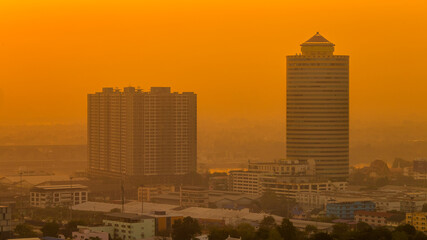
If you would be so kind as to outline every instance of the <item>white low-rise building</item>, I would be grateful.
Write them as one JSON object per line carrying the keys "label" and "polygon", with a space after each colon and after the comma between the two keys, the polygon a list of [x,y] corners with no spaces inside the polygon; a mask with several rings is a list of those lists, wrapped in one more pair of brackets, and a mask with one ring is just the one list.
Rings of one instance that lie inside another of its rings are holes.
{"label": "white low-rise building", "polygon": [[30,191],[30,205],[34,207],[40,207],[42,208],[49,207],[77,205],[88,201],[88,187],[78,184],[72,184],[68,185],[47,185],[37,186],[33,187]]}
{"label": "white low-rise building", "polygon": [[269,162],[249,162],[248,171],[239,170],[237,171],[230,171],[229,176],[229,186],[231,191],[245,193],[255,195],[261,195],[267,191],[271,191],[275,193],[279,196],[283,196],[289,198],[297,199],[297,193],[319,193],[327,191],[342,191],[347,189],[347,182],[334,182],[315,178],[315,166],[314,161],[280,160],[279,161]]}

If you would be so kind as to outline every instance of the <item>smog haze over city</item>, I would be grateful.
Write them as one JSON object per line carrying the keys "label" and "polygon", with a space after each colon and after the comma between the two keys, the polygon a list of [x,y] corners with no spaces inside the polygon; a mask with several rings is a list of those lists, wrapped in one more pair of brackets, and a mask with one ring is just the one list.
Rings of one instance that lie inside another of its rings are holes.
{"label": "smog haze over city", "polygon": [[[0,214],[0,239],[43,237],[79,240],[198,239],[330,239],[359,239],[385,234],[385,239],[426,239],[427,228],[413,219],[427,219],[427,60],[427,1],[423,0],[332,0],[210,1],[134,0],[113,1],[87,0],[0,0]],[[112,228],[116,221],[139,223],[128,227],[146,229],[123,235]],[[340,207],[351,208],[351,212],[341,213]],[[201,208],[211,210],[203,216]],[[105,226],[102,231],[93,226]]]}

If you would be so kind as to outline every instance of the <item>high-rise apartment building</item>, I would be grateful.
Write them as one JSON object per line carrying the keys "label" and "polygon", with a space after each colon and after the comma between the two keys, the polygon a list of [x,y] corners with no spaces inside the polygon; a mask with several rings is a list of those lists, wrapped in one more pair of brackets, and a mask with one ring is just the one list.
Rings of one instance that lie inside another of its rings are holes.
{"label": "high-rise apartment building", "polygon": [[171,93],[169,87],[152,87],[150,93],[133,87],[127,87],[122,90],[110,88],[104,88],[102,92],[88,95],[88,163],[89,173],[93,175],[110,176],[171,176],[182,175],[196,171],[197,145],[197,95],[191,92]]}
{"label": "high-rise apartment building", "polygon": [[323,178],[344,180],[348,177],[349,169],[349,56],[339,55],[334,55],[334,45],[318,33],[301,45],[301,54],[287,56],[287,129],[286,138],[287,158],[301,160],[314,159],[316,163],[316,175]]}

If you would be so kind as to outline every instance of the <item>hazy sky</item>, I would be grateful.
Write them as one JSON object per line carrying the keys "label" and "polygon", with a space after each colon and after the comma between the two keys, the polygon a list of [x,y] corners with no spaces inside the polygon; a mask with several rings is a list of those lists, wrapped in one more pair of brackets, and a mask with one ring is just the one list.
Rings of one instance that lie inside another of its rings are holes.
{"label": "hazy sky", "polygon": [[84,123],[86,119],[86,94],[97,91],[106,86],[121,87],[132,85],[147,89],[151,86],[171,86],[174,91],[195,91],[198,95],[199,117],[228,118],[237,116],[254,119],[283,117],[285,113],[285,56],[300,52],[299,45],[318,31],[336,45],[336,53],[350,55],[351,120],[367,120],[390,119],[397,120],[416,119],[427,120],[427,0],[322,0],[235,1],[227,0],[206,1],[124,0],[119,1],[73,0],[0,0],[0,124],[47,123]]}

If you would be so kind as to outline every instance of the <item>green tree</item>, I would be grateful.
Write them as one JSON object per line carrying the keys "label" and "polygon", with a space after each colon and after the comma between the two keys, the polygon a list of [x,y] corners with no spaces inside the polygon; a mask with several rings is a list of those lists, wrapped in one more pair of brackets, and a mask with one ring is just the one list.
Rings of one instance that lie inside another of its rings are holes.
{"label": "green tree", "polygon": [[427,240],[427,236],[422,232],[420,232],[418,231],[415,235],[413,239],[414,240]]}
{"label": "green tree", "polygon": [[368,224],[364,222],[358,222],[356,226],[356,231],[361,232],[368,232],[372,231],[372,227]]}
{"label": "green tree", "polygon": [[408,237],[406,233],[401,231],[396,231],[392,233],[392,240],[408,240]]}
{"label": "green tree", "polygon": [[316,233],[318,230],[316,226],[311,225],[307,225],[305,228],[305,232],[308,236],[309,235]]}
{"label": "green tree", "polygon": [[55,222],[47,222],[49,223],[45,223],[45,224],[41,229],[43,236],[48,237],[57,237],[59,229],[59,224]]}
{"label": "green tree", "polygon": [[259,240],[265,240],[269,238],[271,229],[264,227],[259,227],[259,228],[256,233],[256,239]]}
{"label": "green tree", "polygon": [[273,191],[268,190],[264,192],[259,200],[261,207],[264,210],[270,212],[278,206],[279,200],[277,196]]}
{"label": "green tree", "polygon": [[30,226],[26,224],[18,224],[15,228],[14,232],[17,237],[22,238],[27,238],[36,237],[37,235],[37,233],[32,230],[34,229]]}
{"label": "green tree", "polygon": [[217,227],[211,229],[209,233],[209,240],[221,240],[225,239],[229,236],[234,237],[239,237],[238,234],[237,230],[232,227],[233,226],[228,225],[227,226]]}
{"label": "green tree", "polygon": [[238,237],[241,237],[242,239],[243,240],[255,240],[256,235],[255,228],[251,225],[247,223],[242,223],[238,225],[236,229],[237,231]]}
{"label": "green tree", "polygon": [[336,239],[341,240],[347,239],[347,237],[349,234],[349,230],[350,230],[348,225],[344,223],[338,223],[334,225],[333,226],[332,232],[331,236]]}
{"label": "green tree", "polygon": [[372,228],[370,225],[364,222],[358,222],[356,226],[356,231],[350,233],[353,239],[358,240],[364,240],[369,239],[370,234],[371,234],[373,229]]}
{"label": "green tree", "polygon": [[333,238],[328,234],[323,232],[319,232],[314,234],[308,239],[313,240],[333,240]]}
{"label": "green tree", "polygon": [[399,231],[404,232],[408,235],[411,236],[415,236],[416,232],[417,232],[414,226],[413,226],[409,224],[403,224],[405,225],[401,225],[397,227],[396,227],[395,231]]}
{"label": "green tree", "polygon": [[268,236],[268,240],[283,240],[283,239],[278,230],[273,228],[274,229],[271,229]]}
{"label": "green tree", "polygon": [[64,228],[62,232],[63,233],[65,237],[71,238],[72,236],[72,232],[74,232],[78,230],[77,226],[80,225],[87,225],[87,223],[85,221],[81,220],[73,220],[69,222],[64,226]]}
{"label": "green tree", "polygon": [[392,240],[392,233],[385,227],[377,227],[379,228],[375,228],[369,235],[369,239],[376,240]]}
{"label": "green tree", "polygon": [[262,219],[259,225],[260,228],[264,228],[271,229],[276,227],[276,219],[275,221],[274,217],[270,216],[264,216],[263,221]]}
{"label": "green tree", "polygon": [[292,222],[288,219],[286,219],[284,218],[281,223],[278,227],[278,231],[283,238],[287,240],[293,240],[297,238],[297,229],[294,227]]}
{"label": "green tree", "polygon": [[180,219],[174,222],[172,226],[173,231],[172,232],[172,238],[178,240],[191,240],[196,234],[200,234],[201,233],[201,229],[199,224],[197,220],[190,217],[186,217],[182,220]]}

